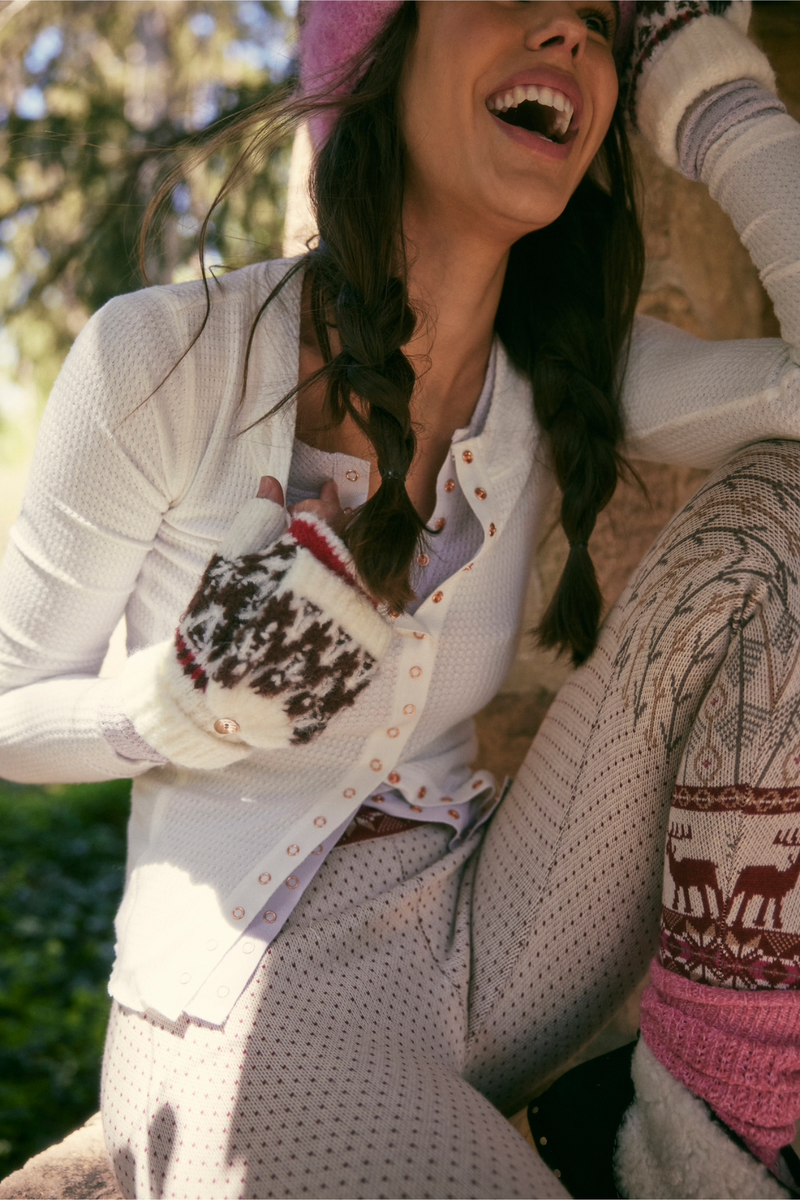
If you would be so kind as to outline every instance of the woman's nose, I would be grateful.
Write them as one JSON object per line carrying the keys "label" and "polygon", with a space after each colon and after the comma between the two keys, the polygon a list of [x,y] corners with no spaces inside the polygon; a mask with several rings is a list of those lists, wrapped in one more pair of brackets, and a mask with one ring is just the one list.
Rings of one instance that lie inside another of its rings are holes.
{"label": "woman's nose", "polygon": [[587,27],[571,4],[558,2],[560,0],[551,0],[531,7],[535,10],[531,15],[530,25],[526,33],[525,42],[526,48],[534,50],[556,48],[571,61],[578,61],[584,52],[587,35]]}

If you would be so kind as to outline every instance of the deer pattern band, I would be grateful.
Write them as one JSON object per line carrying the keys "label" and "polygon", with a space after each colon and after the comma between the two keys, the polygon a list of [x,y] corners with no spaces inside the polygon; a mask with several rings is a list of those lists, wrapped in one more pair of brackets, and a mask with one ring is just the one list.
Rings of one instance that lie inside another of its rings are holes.
{"label": "deer pattern band", "polygon": [[637,734],[646,745],[661,746],[677,769],[664,854],[660,958],[663,967],[700,983],[744,989],[800,989],[800,510],[800,472],[796,445],[765,442],[734,455],[723,476],[712,477],[661,536],[658,556],[650,555],[622,598],[623,618],[615,666]]}
{"label": "deer pattern band", "polygon": [[715,789],[676,787],[666,842],[661,923],[660,960],[663,967],[701,983],[750,989],[799,989],[800,981],[800,789],[751,789],[745,786]]}

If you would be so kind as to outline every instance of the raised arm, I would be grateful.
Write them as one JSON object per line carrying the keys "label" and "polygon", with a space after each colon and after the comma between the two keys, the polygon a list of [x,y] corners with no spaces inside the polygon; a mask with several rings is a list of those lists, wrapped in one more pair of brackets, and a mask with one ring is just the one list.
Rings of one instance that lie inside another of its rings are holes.
{"label": "raised arm", "polygon": [[[712,468],[746,443],[773,437],[800,439],[800,159],[800,128],[764,85],[771,75],[765,58],[728,19],[705,15],[682,30],[645,77],[638,110],[640,123],[665,161],[702,181],[732,219],[772,299],[783,337],[708,343],[648,317],[637,320],[624,390],[629,452],[642,458]],[[728,78],[699,96],[689,90],[690,104],[672,112],[672,121],[658,125],[655,109],[669,91],[686,96],[689,83],[701,88],[709,60],[720,75],[720,63],[728,65]],[[761,81],[731,79],[736,69],[747,70]]]}

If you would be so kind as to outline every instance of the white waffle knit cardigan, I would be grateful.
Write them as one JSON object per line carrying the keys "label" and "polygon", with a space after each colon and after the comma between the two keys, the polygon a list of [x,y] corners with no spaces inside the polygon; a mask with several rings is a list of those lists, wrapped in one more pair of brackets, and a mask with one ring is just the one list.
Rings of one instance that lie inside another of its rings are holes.
{"label": "white waffle knit cardigan", "polygon": [[[125,612],[130,652],[169,638],[213,551],[264,473],[287,482],[294,431],[294,406],[236,437],[295,384],[298,370],[299,276],[267,310],[255,336],[246,403],[238,408],[244,348],[253,314],[288,263],[275,262],[234,272],[214,287],[211,319],[201,338],[167,382],[142,405],[190,341],[204,310],[199,284],[154,288],[112,301],[88,323],[67,360],[45,414],[25,501],[0,572],[0,774],[13,780],[42,782],[134,777],[126,890],[117,922],[117,959],[110,990],[123,1004],[176,1017],[191,1001],[263,902],[265,874],[289,875],[288,849],[320,814],[337,821],[392,773],[410,790],[426,781],[441,791],[466,780],[474,746],[471,717],[494,695],[513,658],[530,557],[553,483],[531,412],[529,388],[499,353],[494,394],[484,431],[456,446],[453,467],[485,534],[471,569],[455,574],[411,616],[400,617],[383,670],[354,705],[309,746],[260,752],[215,772],[133,764],[116,756],[102,733],[104,719],[120,710],[118,681],[96,678],[112,630]],[[754,439],[800,436],[800,129],[787,115],[761,117],[732,129],[706,156],[702,177],[733,218],[772,295],[784,338],[708,344],[648,318],[637,321],[624,394],[629,453],[659,461],[710,467]]]}

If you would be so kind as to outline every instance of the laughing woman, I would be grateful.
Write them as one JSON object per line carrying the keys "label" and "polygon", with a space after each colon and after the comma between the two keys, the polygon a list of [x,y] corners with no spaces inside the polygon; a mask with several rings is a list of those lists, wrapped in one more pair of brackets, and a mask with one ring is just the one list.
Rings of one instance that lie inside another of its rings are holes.
{"label": "laughing woman", "polygon": [[[800,450],[800,188],[800,132],[775,97],[771,67],[745,35],[750,6],[700,3],[319,2],[301,7],[302,93],[245,119],[261,147],[306,116],[316,145],[312,189],[320,241],[307,255],[232,271],[209,293],[200,282],[153,288],[112,301],[86,325],[64,367],[45,415],[27,496],[3,566],[0,608],[0,770],[16,781],[134,779],[126,890],[120,910],[102,1096],[105,1137],[125,1196],[547,1197],[568,1193],[503,1117],[598,1028],[641,977],[658,944],[632,1069],[637,1094],[617,1141],[617,1186],[628,1195],[788,1196],[789,1144],[800,1109],[800,891],[795,887],[800,798]],[[785,340],[709,344],[633,314],[643,268],[625,123],[632,120],[668,164],[704,182],[733,219],[771,293]],[[473,768],[473,716],[495,693],[512,661],[531,555],[554,488],[571,553],[539,634],[583,664],[559,695],[510,793],[499,803],[491,776]],[[626,454],[719,469],[658,542],[598,634],[600,600],[587,544],[598,512],[612,495]],[[119,678],[96,678],[112,629],[126,614],[129,658]]]}

